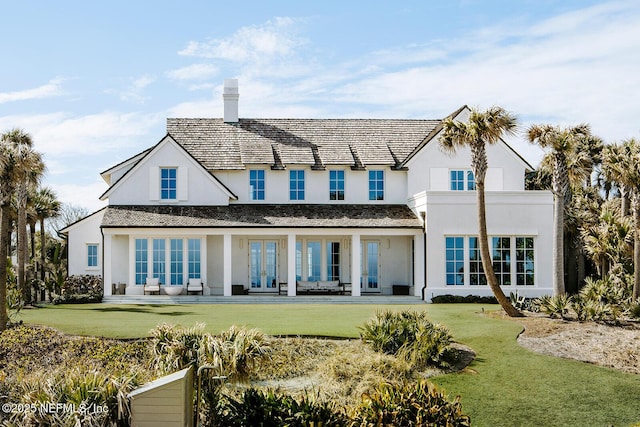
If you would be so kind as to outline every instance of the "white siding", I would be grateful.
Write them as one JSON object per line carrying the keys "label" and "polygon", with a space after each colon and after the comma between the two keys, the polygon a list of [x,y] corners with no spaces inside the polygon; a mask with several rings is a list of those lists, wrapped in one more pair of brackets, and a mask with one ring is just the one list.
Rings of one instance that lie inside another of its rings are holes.
{"label": "white siding", "polygon": [[[102,251],[103,247],[102,235],[100,231],[100,226],[105,211],[103,210],[89,216],[68,228],[68,251],[69,255],[68,264],[68,275],[81,275],[85,274],[102,275],[103,255]],[[87,244],[98,244],[98,267],[88,267],[87,262]]]}
{"label": "white siding", "polygon": [[[281,171],[274,171],[263,165],[247,166],[247,170],[216,173],[217,178],[230,189],[239,199],[233,203],[257,203],[280,204],[300,203],[305,204],[325,204],[330,203],[341,204],[399,204],[406,203],[406,193],[407,171],[393,171],[388,167],[371,165],[364,171],[353,171],[348,167],[333,167],[329,166],[323,171],[316,171],[307,166],[287,165],[287,170]],[[345,170],[345,201],[331,201],[329,197],[329,170]],[[305,170],[305,200],[295,201],[289,200],[289,170]],[[249,173],[250,169],[261,169],[265,171],[265,201],[255,201],[250,199]],[[368,191],[369,179],[368,170],[384,170],[385,189],[383,201],[370,201]]]}
{"label": "white siding", "polygon": [[[125,176],[123,181],[113,187],[109,196],[109,203],[113,205],[145,205],[158,204],[193,205],[228,205],[229,197],[212,176],[173,142],[165,140]],[[170,201],[160,200],[160,168],[167,167],[177,168],[177,199]]]}
{"label": "white siding", "polygon": [[[512,291],[518,291],[520,295],[536,296],[552,293],[552,261],[551,257],[553,209],[553,200],[551,194],[545,191],[486,193],[487,225],[489,236],[519,236],[534,237],[535,247],[535,278],[536,286],[519,286],[513,285],[502,288],[507,295]],[[491,295],[491,290],[486,286],[447,286],[445,279],[445,236],[477,236],[477,210],[474,192],[464,194],[452,192],[448,193],[428,192],[426,196],[427,242],[428,273],[427,280],[427,300],[434,294]],[[515,260],[512,258],[511,267],[515,271]]]}

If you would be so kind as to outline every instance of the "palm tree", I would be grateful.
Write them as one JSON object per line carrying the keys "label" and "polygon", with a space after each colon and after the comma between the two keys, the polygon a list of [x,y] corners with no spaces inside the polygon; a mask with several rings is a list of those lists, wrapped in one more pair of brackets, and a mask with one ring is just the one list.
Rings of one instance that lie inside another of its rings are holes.
{"label": "palm tree", "polygon": [[22,130],[14,129],[3,136],[3,139],[12,144],[15,150],[15,193],[18,210],[18,222],[17,226],[18,238],[18,267],[17,280],[18,286],[22,291],[23,301],[28,304],[31,300],[31,291],[25,280],[25,272],[27,249],[26,229],[27,223],[27,201],[30,188],[36,186],[44,173],[45,169],[41,154],[33,149],[33,143],[30,135]]}
{"label": "palm tree", "polygon": [[55,217],[60,213],[61,207],[61,203],[57,198],[56,194],[50,187],[41,187],[34,196],[34,207],[37,219],[39,220],[40,226],[40,279],[44,281],[46,256],[46,243],[45,220],[49,218]]}
{"label": "palm tree", "polygon": [[482,265],[489,285],[497,300],[508,315],[512,317],[522,317],[522,313],[514,307],[501,289],[494,271],[489,250],[486,220],[485,193],[485,179],[488,166],[486,151],[486,144],[493,144],[499,141],[504,133],[513,133],[516,127],[516,118],[500,107],[495,106],[483,112],[472,108],[468,121],[463,122],[448,118],[443,121],[443,131],[440,137],[440,147],[444,150],[452,153],[461,147],[469,147],[471,152],[471,168],[475,177],[478,217],[478,242],[480,250]]}
{"label": "palm tree", "polygon": [[570,173],[577,173],[581,175],[590,170],[582,166],[582,162],[577,162],[578,167],[568,167],[568,159],[578,158],[583,151],[576,150],[579,143],[584,145],[584,141],[595,139],[591,134],[589,125],[583,124],[575,127],[563,129],[559,127],[550,125],[533,125],[528,130],[528,141],[534,143],[545,149],[550,149],[548,158],[552,166],[552,192],[554,196],[554,203],[553,286],[555,295],[561,295],[565,293],[564,274],[564,223],[565,203],[570,195]]}
{"label": "palm tree", "polygon": [[11,206],[11,201],[15,188],[15,176],[16,168],[15,147],[9,141],[10,132],[0,135],[0,331],[6,329],[8,319],[6,299],[7,269],[8,246],[9,242],[9,221]]}
{"label": "palm tree", "polygon": [[606,169],[611,179],[618,183],[620,187],[624,186],[631,196],[631,205],[633,216],[634,240],[634,275],[633,298],[636,299],[640,298],[640,143],[634,139],[630,139],[623,142],[623,144],[617,148],[611,148],[607,147],[604,158],[608,159]]}

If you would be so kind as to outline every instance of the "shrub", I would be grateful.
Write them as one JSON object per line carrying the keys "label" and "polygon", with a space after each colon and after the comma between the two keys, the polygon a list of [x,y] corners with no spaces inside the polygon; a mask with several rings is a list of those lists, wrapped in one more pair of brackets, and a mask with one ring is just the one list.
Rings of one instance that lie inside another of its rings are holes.
{"label": "shrub", "polygon": [[264,335],[256,329],[245,329],[234,326],[217,337],[204,332],[204,324],[199,323],[190,328],[183,328],[168,324],[162,324],[150,331],[152,338],[152,364],[160,374],[168,374],[190,366],[197,372],[199,367],[206,365],[211,368],[201,372],[201,393],[199,405],[201,419],[210,419],[219,407],[220,395],[220,376],[230,377],[237,380],[244,380],[252,369],[257,358],[264,356],[269,350],[268,344]]}
{"label": "shrub", "polygon": [[60,295],[53,296],[53,304],[94,303],[101,302],[103,295],[103,282],[101,276],[89,275],[73,275],[66,278],[62,287]]}
{"label": "shrub", "polygon": [[566,294],[561,294],[563,295],[551,296],[545,295],[537,300],[537,304],[539,305],[541,311],[547,314],[552,318],[559,317],[566,320],[568,315],[571,304],[571,298]]}
{"label": "shrub", "polygon": [[444,362],[450,348],[452,338],[447,329],[442,326],[431,323],[426,317],[426,313],[410,311],[396,312],[387,310],[379,312],[361,328],[361,339],[370,345],[376,351],[399,356],[417,366],[422,366],[430,363],[438,365]]}
{"label": "shrub", "polygon": [[344,426],[347,420],[343,410],[334,404],[311,399],[307,395],[298,400],[289,395],[275,393],[272,389],[265,392],[251,388],[245,391],[238,400],[227,395],[220,407],[220,411],[213,420],[209,420],[211,426],[238,427],[250,426],[275,427],[283,426],[298,427],[305,427],[314,425],[327,427]]}
{"label": "shrub", "polygon": [[493,296],[480,296],[472,295],[462,296],[456,295],[447,294],[443,295],[435,296],[430,300],[435,304],[440,303],[470,303],[493,304],[498,304],[497,299]]}
{"label": "shrub", "polygon": [[435,388],[431,383],[423,380],[415,384],[404,383],[400,385],[382,384],[373,393],[363,396],[362,402],[353,412],[351,426],[447,426],[456,427],[470,426],[470,418],[463,414],[459,396],[452,402],[448,401],[446,396]]}
{"label": "shrub", "polygon": [[62,368],[43,379],[41,375],[35,374],[20,381],[14,393],[20,403],[37,410],[14,412],[9,419],[18,425],[64,425],[100,426],[109,425],[127,425],[130,416],[127,394],[140,384],[138,374],[131,374],[117,377],[98,371],[83,371],[77,368]]}
{"label": "shrub", "polygon": [[629,306],[628,311],[630,316],[637,319],[640,319],[640,299],[630,303]]}

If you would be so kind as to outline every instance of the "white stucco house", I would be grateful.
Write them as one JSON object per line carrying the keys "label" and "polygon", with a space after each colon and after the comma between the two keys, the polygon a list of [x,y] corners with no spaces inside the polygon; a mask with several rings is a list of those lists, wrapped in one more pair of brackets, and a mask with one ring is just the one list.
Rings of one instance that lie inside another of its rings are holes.
{"label": "white stucco house", "polygon": [[[436,294],[491,295],[482,272],[477,245],[476,203],[469,151],[461,150],[454,156],[441,152],[438,142],[442,120],[333,119],[246,119],[238,117],[238,80],[225,80],[223,119],[168,118],[166,135],[155,145],[101,173],[109,188],[101,197],[109,206],[63,229],[68,236],[69,274],[101,274],[105,281],[105,296],[112,295],[112,284],[121,284],[127,295],[142,295],[148,278],[157,278],[162,290],[185,288],[190,278],[202,282],[205,295],[229,296],[240,288],[252,293],[274,293],[293,297],[315,287],[357,297],[364,294],[389,295],[397,288],[428,300]],[[487,216],[494,266],[506,293],[517,290],[520,295],[535,296],[552,293],[552,237],[553,203],[550,191],[525,191],[525,172],[534,168],[503,141],[488,147],[489,166],[486,185]],[[470,110],[465,105],[450,116],[465,121]]]}

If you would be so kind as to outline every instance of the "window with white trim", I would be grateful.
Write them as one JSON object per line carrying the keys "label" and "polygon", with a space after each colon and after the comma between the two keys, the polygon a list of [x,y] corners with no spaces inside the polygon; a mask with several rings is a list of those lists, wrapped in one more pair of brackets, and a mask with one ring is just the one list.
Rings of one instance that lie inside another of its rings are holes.
{"label": "window with white trim", "polygon": [[369,170],[369,200],[384,200],[384,170]]}
{"label": "window with white trim", "polygon": [[98,267],[98,244],[87,244],[87,267]]}
{"label": "window with white trim", "polygon": [[249,170],[250,178],[250,196],[251,200],[265,200],[265,170]]}
{"label": "window with white trim", "polygon": [[470,170],[450,170],[450,190],[455,191],[472,191],[476,189],[474,173]]}
{"label": "window with white trim", "polygon": [[345,175],[343,170],[329,170],[329,185],[330,189],[329,200],[345,200]]}
{"label": "window with white trim", "polygon": [[464,257],[464,237],[460,236],[446,236],[445,241],[446,279],[446,285],[464,285],[465,268],[464,267],[465,262]]}
{"label": "window with white trim", "polygon": [[173,167],[164,167],[160,169],[160,200],[177,200],[177,168]]}
{"label": "window with white trim", "polygon": [[305,200],[305,170],[290,170],[289,174],[290,188],[290,200]]}

